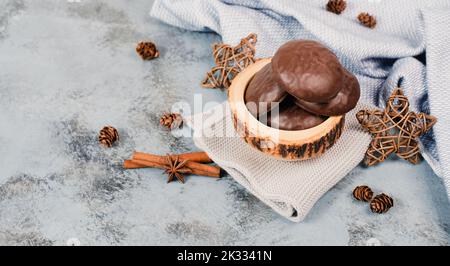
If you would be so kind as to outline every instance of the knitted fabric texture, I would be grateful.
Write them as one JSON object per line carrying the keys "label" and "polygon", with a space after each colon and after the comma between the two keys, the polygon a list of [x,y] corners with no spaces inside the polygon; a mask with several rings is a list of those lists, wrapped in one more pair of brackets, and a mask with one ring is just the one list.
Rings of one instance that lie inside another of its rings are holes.
{"label": "knitted fabric texture", "polygon": [[298,222],[304,219],[317,200],[340,180],[364,158],[364,154],[371,138],[360,126],[355,116],[355,112],[365,106],[358,106],[346,115],[346,124],[342,135],[335,145],[323,155],[314,159],[302,161],[287,161],[278,159],[262,153],[245,143],[243,139],[236,135],[231,118],[231,114],[226,102],[213,109],[204,113],[195,115],[186,119],[187,124],[193,128],[193,132],[195,144],[204,151],[239,183],[245,187],[257,197],[282,215],[293,221]]}

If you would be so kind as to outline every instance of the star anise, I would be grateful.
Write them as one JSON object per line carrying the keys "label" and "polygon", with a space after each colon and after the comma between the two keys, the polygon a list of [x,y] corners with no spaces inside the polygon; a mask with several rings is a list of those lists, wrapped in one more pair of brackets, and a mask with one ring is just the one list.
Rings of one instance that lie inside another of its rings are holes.
{"label": "star anise", "polygon": [[176,178],[179,182],[184,183],[185,179],[184,178],[184,174],[190,174],[192,171],[188,168],[185,166],[188,161],[189,160],[180,161],[178,156],[174,157],[170,155],[166,156],[167,163],[165,173],[168,174],[168,182],[167,180],[168,184]]}

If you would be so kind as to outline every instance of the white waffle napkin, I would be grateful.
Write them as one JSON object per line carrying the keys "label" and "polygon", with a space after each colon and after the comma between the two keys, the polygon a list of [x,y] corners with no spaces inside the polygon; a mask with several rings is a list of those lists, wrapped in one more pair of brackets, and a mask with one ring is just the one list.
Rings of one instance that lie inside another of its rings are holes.
{"label": "white waffle napkin", "polygon": [[208,153],[211,158],[237,181],[257,197],[284,217],[296,222],[302,221],[320,197],[324,194],[356,166],[363,158],[371,139],[370,135],[363,131],[355,117],[355,113],[364,107],[358,106],[351,112],[346,115],[345,127],[341,137],[334,146],[323,155],[317,158],[303,161],[284,161],[265,154],[248,145],[243,139],[236,135],[231,118],[231,114],[227,102],[206,112],[192,116],[186,122],[193,130],[194,141],[198,147]]}

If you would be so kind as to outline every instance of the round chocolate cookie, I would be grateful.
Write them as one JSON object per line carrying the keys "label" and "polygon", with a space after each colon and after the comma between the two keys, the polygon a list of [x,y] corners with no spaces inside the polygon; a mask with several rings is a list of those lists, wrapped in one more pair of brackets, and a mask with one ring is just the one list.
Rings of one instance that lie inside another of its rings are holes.
{"label": "round chocolate cookie", "polygon": [[325,121],[327,117],[320,116],[310,113],[294,104],[292,97],[288,97],[288,98],[281,102],[279,112],[272,111],[268,116],[268,126],[282,130],[302,130],[314,127],[320,124]]}
{"label": "round chocolate cookie", "polygon": [[272,62],[273,76],[280,86],[284,88],[288,93],[297,98],[305,101],[317,103],[324,103],[335,97],[341,88],[342,78],[344,70],[336,56],[328,48],[317,42],[309,40],[294,40],[288,42],[281,46],[272,58]]}
{"label": "round chocolate cookie", "polygon": [[319,115],[331,116],[342,115],[353,109],[356,105],[360,97],[360,87],[358,81],[354,75],[347,71],[345,71],[343,77],[343,87],[336,96],[326,103],[313,103],[305,101],[299,98],[295,99],[295,103],[300,107],[312,113]]}
{"label": "round chocolate cookie", "polygon": [[250,112],[256,117],[259,115],[264,114],[268,112],[276,106],[287,96],[287,92],[279,86],[277,82],[272,78],[272,67],[270,63],[258,71],[255,75],[250,82],[245,92],[245,102]]}

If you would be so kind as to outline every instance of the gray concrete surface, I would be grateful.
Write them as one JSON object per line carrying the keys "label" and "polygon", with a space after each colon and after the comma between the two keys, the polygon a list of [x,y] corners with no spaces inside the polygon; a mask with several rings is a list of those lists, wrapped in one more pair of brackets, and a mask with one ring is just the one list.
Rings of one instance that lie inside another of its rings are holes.
{"label": "gray concrete surface", "polygon": [[[69,239],[84,245],[223,245],[366,245],[368,240],[375,238],[383,245],[447,245],[449,241],[449,203],[441,181],[424,162],[415,167],[399,160],[391,160],[373,168],[357,168],[322,198],[304,222],[297,224],[290,222],[276,214],[228,177],[218,181],[202,177],[189,177],[186,184],[167,183],[160,170],[150,169],[124,171],[119,164],[135,150],[159,153],[192,151],[196,149],[189,138],[176,138],[158,125],[159,116],[174,103],[183,100],[192,102],[194,93],[202,93],[205,100],[223,101],[227,95],[223,91],[200,89],[199,82],[212,63],[210,46],[218,37],[212,34],[186,32],[155,21],[148,16],[152,1],[86,0],[75,1],[57,0],[0,0],[0,245],[65,245]],[[367,205],[353,201],[350,195],[352,189],[359,184],[368,184],[378,192],[383,191],[394,196],[396,206],[386,215],[372,215]],[[97,144],[97,131],[107,123],[118,127],[122,139],[113,149],[104,149]],[[143,39],[155,40],[161,51],[161,58],[145,63],[134,52],[135,43]]]}

